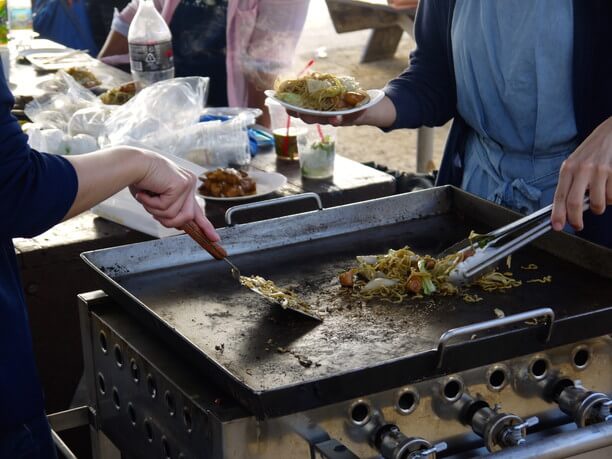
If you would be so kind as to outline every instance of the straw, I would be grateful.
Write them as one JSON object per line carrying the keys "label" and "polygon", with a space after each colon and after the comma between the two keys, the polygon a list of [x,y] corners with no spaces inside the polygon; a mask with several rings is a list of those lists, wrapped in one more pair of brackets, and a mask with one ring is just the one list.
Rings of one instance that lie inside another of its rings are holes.
{"label": "straw", "polygon": [[326,141],[325,140],[323,132],[321,127],[320,124],[316,124],[316,128],[318,133],[320,137],[322,142]]}
{"label": "straw", "polygon": [[[285,152],[285,156],[289,156],[288,150],[289,148],[289,132],[291,124],[291,118],[289,114],[287,115],[286,130],[285,142],[284,148]],[[314,65],[315,61],[314,59],[310,59],[304,68],[299,72],[297,76],[298,78],[302,76],[308,69]]]}

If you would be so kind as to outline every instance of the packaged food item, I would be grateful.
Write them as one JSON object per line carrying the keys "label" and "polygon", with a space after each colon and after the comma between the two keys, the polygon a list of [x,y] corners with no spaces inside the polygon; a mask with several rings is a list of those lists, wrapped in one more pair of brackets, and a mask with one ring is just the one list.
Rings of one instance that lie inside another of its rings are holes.
{"label": "packaged food item", "polygon": [[111,89],[100,95],[100,99],[104,104],[111,105],[122,105],[134,97],[138,89],[137,82],[130,82],[123,85]]}
{"label": "packaged food item", "polygon": [[94,73],[85,67],[69,67],[66,71],[73,79],[84,87],[89,89],[102,85],[101,81],[98,79]]}

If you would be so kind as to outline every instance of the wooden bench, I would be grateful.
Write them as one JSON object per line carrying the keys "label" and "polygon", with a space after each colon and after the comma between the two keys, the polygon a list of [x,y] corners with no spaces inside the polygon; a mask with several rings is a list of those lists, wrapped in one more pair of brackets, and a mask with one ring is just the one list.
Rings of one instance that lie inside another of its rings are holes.
{"label": "wooden bench", "polygon": [[404,31],[408,32],[412,37],[416,7],[419,1],[415,0],[406,7],[397,7],[388,5],[386,0],[326,0],[329,13],[337,33],[343,33],[369,29],[373,29],[360,62],[370,62],[378,60],[392,58],[396,51]]}

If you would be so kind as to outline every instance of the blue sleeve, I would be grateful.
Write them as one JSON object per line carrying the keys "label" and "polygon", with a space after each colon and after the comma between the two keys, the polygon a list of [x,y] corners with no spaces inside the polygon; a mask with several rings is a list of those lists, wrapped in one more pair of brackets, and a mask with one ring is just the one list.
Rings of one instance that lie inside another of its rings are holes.
{"label": "blue sleeve", "polygon": [[11,111],[14,104],[14,99],[7,85],[3,74],[0,70],[0,237],[31,237],[43,232],[62,220],[74,201],[78,188],[78,180],[75,170],[67,160],[59,156],[39,153],[29,148],[26,136]]}
{"label": "blue sleeve", "polygon": [[394,104],[398,116],[391,129],[402,128],[417,128],[421,126],[441,126],[455,116],[456,108],[456,88],[454,74],[452,68],[452,53],[449,36],[454,4],[453,0],[421,0],[418,5],[414,33],[417,47],[411,54],[409,67],[396,78],[390,81],[385,88],[385,92]]}

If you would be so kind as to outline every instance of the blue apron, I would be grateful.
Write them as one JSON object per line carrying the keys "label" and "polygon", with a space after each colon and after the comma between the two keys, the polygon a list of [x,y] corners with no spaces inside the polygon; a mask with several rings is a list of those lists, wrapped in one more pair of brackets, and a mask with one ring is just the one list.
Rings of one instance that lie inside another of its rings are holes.
{"label": "blue apron", "polygon": [[208,106],[227,106],[227,79],[225,58],[226,54],[226,34],[227,0],[181,0],[172,18],[170,26],[173,39],[173,45],[175,72],[176,77],[200,75],[211,77],[208,96]]}
{"label": "blue apron", "polygon": [[458,111],[471,128],[466,139],[462,188],[468,191],[523,213],[529,213],[552,202],[561,164],[578,145],[572,94],[573,13],[571,0],[457,0],[451,29],[454,64],[457,86]]}

